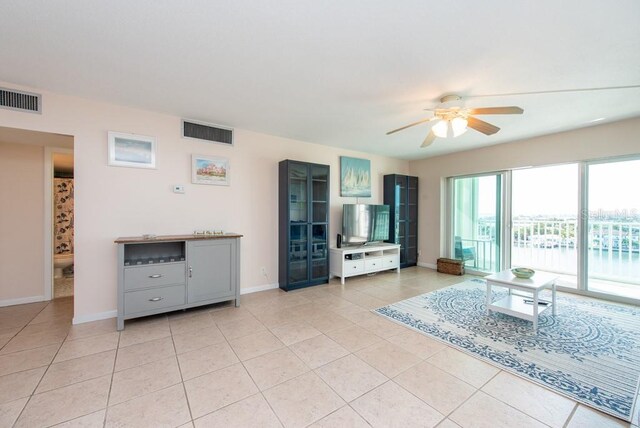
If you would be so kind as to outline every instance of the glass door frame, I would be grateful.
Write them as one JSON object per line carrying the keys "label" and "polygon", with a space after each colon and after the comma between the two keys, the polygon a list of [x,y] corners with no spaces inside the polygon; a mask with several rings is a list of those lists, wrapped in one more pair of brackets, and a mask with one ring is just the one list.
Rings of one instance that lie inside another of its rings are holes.
{"label": "glass door frame", "polygon": [[[444,211],[445,225],[444,231],[446,238],[444,245],[443,253],[450,257],[454,252],[455,239],[454,232],[454,206],[456,197],[454,182],[458,179],[486,177],[496,176],[496,239],[500,241],[496,243],[495,255],[497,272],[505,268],[503,266],[510,266],[510,251],[505,251],[505,243],[509,242],[511,229],[511,210],[510,203],[505,203],[510,200],[511,184],[511,170],[497,171],[466,175],[452,176],[445,179],[445,207]],[[487,272],[472,268],[464,267],[469,274],[487,275]]]}
{"label": "glass door frame", "polygon": [[610,157],[580,162],[580,171],[579,190],[580,194],[579,203],[579,228],[577,232],[579,237],[578,243],[579,247],[578,260],[578,290],[561,288],[566,291],[588,296],[627,304],[640,305],[640,299],[636,299],[619,295],[599,292],[590,290],[588,286],[589,277],[588,250],[589,206],[589,167],[594,165],[630,161],[636,161],[640,160],[640,155],[628,155],[622,156]]}

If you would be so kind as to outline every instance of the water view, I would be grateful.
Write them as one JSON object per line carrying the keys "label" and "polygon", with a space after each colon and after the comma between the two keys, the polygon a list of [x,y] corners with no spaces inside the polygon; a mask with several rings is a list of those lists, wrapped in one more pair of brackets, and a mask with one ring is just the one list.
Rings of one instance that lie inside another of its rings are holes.
{"label": "water view", "polygon": [[[480,271],[494,272],[502,268],[502,259],[509,253],[511,257],[511,266],[519,266],[558,273],[564,286],[640,299],[640,193],[627,191],[620,183],[640,181],[640,160],[588,164],[583,178],[588,193],[581,205],[586,207],[586,227],[581,241],[578,218],[580,173],[578,164],[523,169],[511,172],[511,195],[503,195],[504,182],[510,178],[503,173],[474,177],[454,178],[454,211],[453,224],[456,258],[464,258],[466,266]],[[511,209],[511,231],[510,242],[499,243],[502,213],[507,204]],[[578,258],[580,242],[586,246],[587,268],[581,272],[584,284],[578,285]]]}

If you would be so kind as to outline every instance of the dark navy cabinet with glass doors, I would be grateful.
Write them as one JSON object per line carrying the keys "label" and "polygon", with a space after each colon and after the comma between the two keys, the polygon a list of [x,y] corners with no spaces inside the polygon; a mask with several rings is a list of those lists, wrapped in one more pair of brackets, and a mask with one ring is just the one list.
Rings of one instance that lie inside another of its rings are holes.
{"label": "dark navy cabinet with glass doors", "polygon": [[279,165],[279,287],[285,291],[328,282],[329,275],[328,238],[329,218],[329,187],[330,169],[328,165],[324,165],[288,160],[282,160]]}
{"label": "dark navy cabinet with glass doors", "polygon": [[400,267],[402,268],[417,265],[418,217],[418,178],[416,177],[396,174],[384,175],[384,204],[390,205],[390,225],[389,238],[388,242],[401,245],[400,254]]}

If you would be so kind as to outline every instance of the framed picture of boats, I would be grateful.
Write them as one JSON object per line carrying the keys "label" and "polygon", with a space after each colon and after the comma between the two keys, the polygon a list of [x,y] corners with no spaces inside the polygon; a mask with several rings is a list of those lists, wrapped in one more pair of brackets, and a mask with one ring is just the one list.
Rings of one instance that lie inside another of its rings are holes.
{"label": "framed picture of boats", "polygon": [[229,160],[225,158],[197,155],[192,155],[192,183],[196,184],[217,185],[229,185]]}
{"label": "framed picture of boats", "polygon": [[346,197],[371,197],[371,167],[370,160],[343,156],[340,158],[341,164],[341,196]]}

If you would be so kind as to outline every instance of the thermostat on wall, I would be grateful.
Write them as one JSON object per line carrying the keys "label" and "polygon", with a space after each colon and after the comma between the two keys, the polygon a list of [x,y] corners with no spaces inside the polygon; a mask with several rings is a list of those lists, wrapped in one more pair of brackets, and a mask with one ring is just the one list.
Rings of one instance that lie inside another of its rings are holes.
{"label": "thermostat on wall", "polygon": [[173,192],[176,193],[184,194],[185,193],[185,189],[184,185],[173,185]]}

